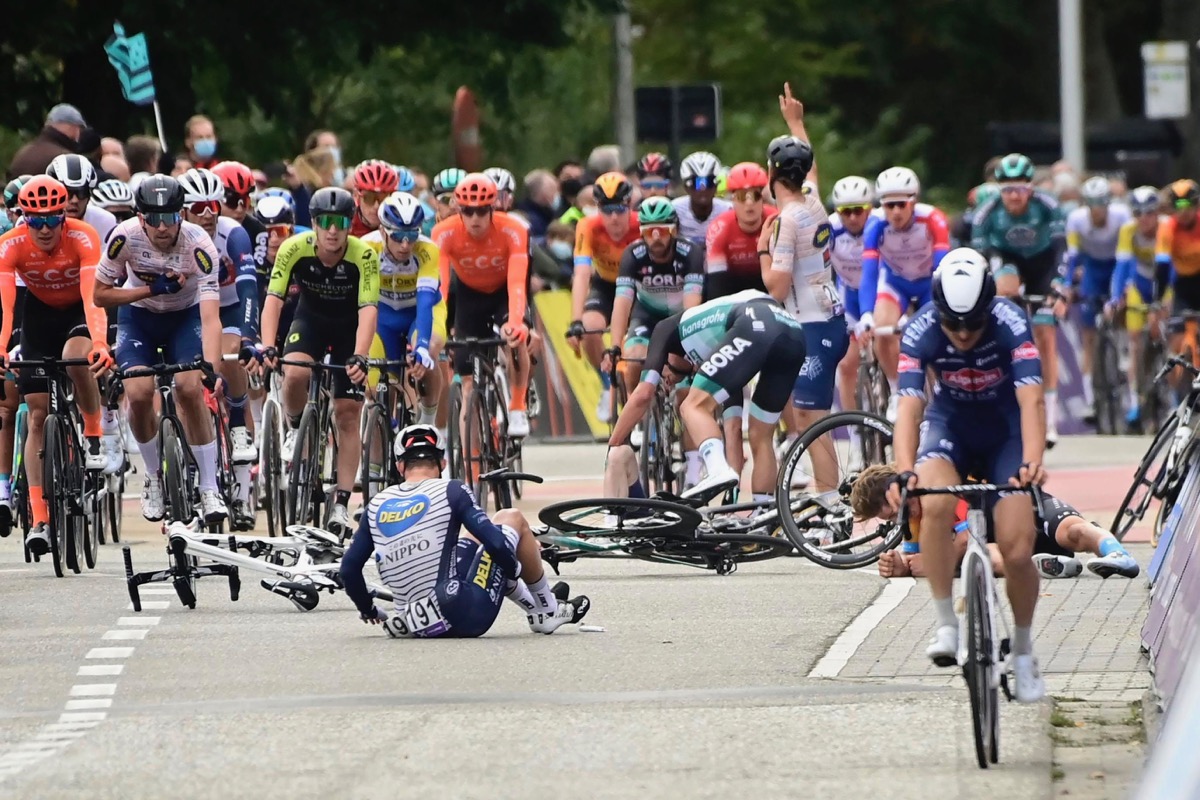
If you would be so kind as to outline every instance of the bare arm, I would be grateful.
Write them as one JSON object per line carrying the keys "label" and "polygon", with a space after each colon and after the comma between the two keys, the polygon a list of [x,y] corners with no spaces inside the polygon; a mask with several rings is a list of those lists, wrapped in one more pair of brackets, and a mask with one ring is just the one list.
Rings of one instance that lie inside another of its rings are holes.
{"label": "bare arm", "polygon": [[136,302],[151,297],[152,293],[148,286],[141,286],[134,288],[122,288],[108,285],[101,280],[97,279],[94,286],[93,301],[97,307],[112,308]]}
{"label": "bare arm", "polygon": [[[804,104],[793,96],[790,88],[790,84],[785,82],[784,87],[784,94],[779,96],[780,110],[789,128],[791,134],[812,146],[811,139],[808,134],[804,122]],[[814,154],[814,161],[807,178],[814,186],[819,186],[818,181],[817,165]]]}
{"label": "bare arm", "polygon": [[641,382],[630,395],[615,424],[609,442],[609,447],[614,447],[628,443],[629,437],[635,425],[642,420],[656,393],[656,386],[647,382]]}

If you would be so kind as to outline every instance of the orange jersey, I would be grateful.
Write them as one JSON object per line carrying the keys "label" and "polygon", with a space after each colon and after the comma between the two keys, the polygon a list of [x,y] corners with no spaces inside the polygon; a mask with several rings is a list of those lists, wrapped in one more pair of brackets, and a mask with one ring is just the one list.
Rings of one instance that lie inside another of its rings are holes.
{"label": "orange jersey", "polygon": [[44,304],[54,308],[67,308],[82,302],[87,318],[88,327],[94,341],[105,341],[107,337],[107,320],[104,310],[96,307],[93,301],[95,273],[101,257],[101,247],[98,234],[92,226],[83,221],[67,218],[64,223],[60,241],[54,251],[46,252],[35,244],[32,232],[25,226],[19,226],[0,237],[0,303],[3,309],[3,325],[0,329],[0,342],[7,342],[12,333],[12,322],[16,299],[16,276],[20,276],[28,291]]}
{"label": "orange jersey", "polygon": [[615,284],[618,275],[621,258],[627,246],[640,239],[640,230],[636,213],[629,211],[629,225],[626,235],[619,241],[614,241],[607,232],[602,215],[584,218],[577,223],[574,253],[574,265],[591,267],[597,276],[607,282]]}
{"label": "orange jersey", "polygon": [[510,311],[509,318],[513,320],[523,320],[526,307],[525,291],[529,265],[529,229],[520,221],[502,212],[493,212],[492,224],[482,238],[473,238],[467,231],[461,216],[455,215],[435,225],[430,236],[439,249],[439,265],[443,298],[448,296],[452,273],[466,287],[484,294],[495,294],[507,285]]}
{"label": "orange jersey", "polygon": [[1178,276],[1193,277],[1200,275],[1200,220],[1196,221],[1189,230],[1178,226],[1175,216],[1168,216],[1161,220],[1157,231],[1156,258],[1169,258]]}

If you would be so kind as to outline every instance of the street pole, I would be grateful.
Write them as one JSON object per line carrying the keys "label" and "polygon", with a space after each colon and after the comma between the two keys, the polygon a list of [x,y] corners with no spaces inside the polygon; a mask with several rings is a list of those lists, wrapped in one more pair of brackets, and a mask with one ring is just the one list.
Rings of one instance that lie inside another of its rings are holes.
{"label": "street pole", "polygon": [[614,16],[613,35],[615,54],[614,95],[614,116],[616,141],[621,151],[622,163],[628,165],[635,160],[636,130],[634,103],[634,85],[632,39],[632,24],[627,1],[621,11]]}
{"label": "street pole", "polygon": [[1081,0],[1059,0],[1060,86],[1060,126],[1063,158],[1076,170],[1082,173],[1086,168],[1086,151],[1084,121],[1084,109],[1085,95],[1083,79],[1083,63],[1081,9]]}

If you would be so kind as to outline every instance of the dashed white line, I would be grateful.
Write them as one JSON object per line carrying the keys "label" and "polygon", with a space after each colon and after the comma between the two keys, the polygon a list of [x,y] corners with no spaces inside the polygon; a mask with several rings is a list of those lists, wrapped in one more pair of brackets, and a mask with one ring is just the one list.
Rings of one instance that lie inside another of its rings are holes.
{"label": "dashed white line", "polygon": [[107,676],[116,676],[121,674],[124,668],[123,664],[104,664],[100,665],[86,665],[78,667],[77,676],[82,677]]}
{"label": "dashed white line", "polygon": [[911,578],[892,578],[873,602],[853,620],[809,673],[809,678],[833,678],[838,675],[875,627],[905,599],[915,584],[915,580]]}
{"label": "dashed white line", "polygon": [[89,659],[113,659],[126,658],[134,652],[134,647],[103,647],[90,649],[84,658]]}
{"label": "dashed white line", "polygon": [[[141,605],[143,610],[163,610],[169,607],[170,603],[169,601],[142,601]],[[134,609],[132,604],[126,605],[126,610],[133,611]]]}
{"label": "dashed white line", "polygon": [[91,698],[89,699],[76,699],[67,701],[64,708],[68,711],[85,710],[92,710],[112,707],[112,698]]}
{"label": "dashed white line", "polygon": [[98,696],[111,696],[115,694],[116,688],[116,683],[78,684],[71,687],[69,694],[73,697]]}
{"label": "dashed white line", "polygon": [[143,640],[148,632],[146,629],[125,629],[123,630],[111,630],[106,632],[101,638],[105,640]]}
{"label": "dashed white line", "polygon": [[159,624],[161,617],[155,616],[133,616],[131,617],[120,617],[117,624],[120,626],[134,626],[138,627],[145,626],[153,626]]}

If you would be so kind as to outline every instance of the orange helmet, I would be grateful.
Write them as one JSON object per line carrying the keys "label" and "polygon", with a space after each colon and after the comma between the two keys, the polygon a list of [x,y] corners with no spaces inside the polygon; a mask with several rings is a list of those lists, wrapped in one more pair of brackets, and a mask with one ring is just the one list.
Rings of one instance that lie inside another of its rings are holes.
{"label": "orange helmet", "polygon": [[1195,181],[1188,179],[1180,179],[1170,184],[1165,191],[1168,204],[1175,208],[1192,206],[1196,206],[1200,201],[1200,188]]}
{"label": "orange helmet", "polygon": [[768,175],[764,168],[753,162],[741,162],[732,167],[727,177],[727,190],[734,191],[749,189],[761,189],[766,187],[768,183]]}
{"label": "orange helmet", "polygon": [[243,163],[234,161],[225,161],[212,167],[211,171],[221,179],[227,193],[241,197],[247,197],[256,189],[256,183],[251,169]]}
{"label": "orange helmet", "polygon": [[497,189],[494,180],[482,173],[469,173],[457,185],[454,191],[454,197],[460,207],[484,207],[493,205],[497,194]]}
{"label": "orange helmet", "polygon": [[18,195],[18,204],[23,214],[43,215],[64,212],[68,197],[67,189],[62,183],[55,179],[46,175],[37,175],[24,184]]}
{"label": "orange helmet", "polygon": [[624,204],[632,196],[633,186],[622,172],[614,172],[605,173],[597,178],[593,186],[593,195],[597,203],[603,205]]}
{"label": "orange helmet", "polygon": [[375,191],[389,194],[397,190],[398,184],[398,175],[392,166],[380,160],[369,160],[359,164],[354,173],[354,184],[356,189],[360,191]]}

